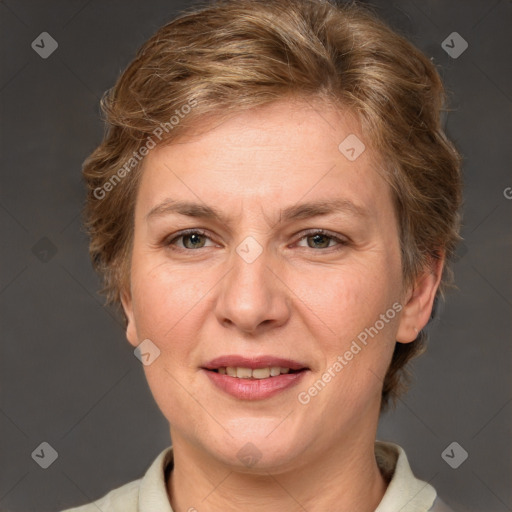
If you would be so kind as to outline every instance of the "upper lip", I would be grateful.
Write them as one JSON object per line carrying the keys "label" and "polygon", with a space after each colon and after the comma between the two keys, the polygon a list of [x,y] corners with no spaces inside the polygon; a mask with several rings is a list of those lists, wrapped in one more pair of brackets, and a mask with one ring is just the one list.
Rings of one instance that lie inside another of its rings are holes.
{"label": "upper lip", "polygon": [[225,355],[213,359],[208,362],[202,367],[209,370],[217,369],[223,367],[240,367],[253,369],[275,367],[289,368],[293,370],[307,369],[306,365],[300,362],[288,359],[267,355],[253,357],[249,357],[238,355]]}

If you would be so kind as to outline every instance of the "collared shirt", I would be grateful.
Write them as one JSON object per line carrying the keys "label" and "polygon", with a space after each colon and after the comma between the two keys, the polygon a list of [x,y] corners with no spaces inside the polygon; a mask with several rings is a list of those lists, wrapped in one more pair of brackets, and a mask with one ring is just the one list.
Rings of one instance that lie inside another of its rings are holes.
{"label": "collared shirt", "polygon": [[[393,443],[375,441],[375,454],[378,465],[383,475],[389,482],[387,489],[375,512],[454,512],[437,497],[435,489],[429,484],[415,477],[412,472],[406,454],[401,447]],[[97,501],[75,508],[68,509],[62,512],[133,512],[173,512],[168,497],[166,485],[167,477],[173,465],[173,454],[172,447],[168,447],[158,455],[142,478],[128,483],[111,491]]]}

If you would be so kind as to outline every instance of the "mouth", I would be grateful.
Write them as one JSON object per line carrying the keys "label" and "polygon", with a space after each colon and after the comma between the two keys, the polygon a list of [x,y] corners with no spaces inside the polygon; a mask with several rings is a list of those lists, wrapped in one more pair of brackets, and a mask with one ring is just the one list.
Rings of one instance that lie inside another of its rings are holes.
{"label": "mouth", "polygon": [[271,356],[266,356],[254,358],[249,358],[238,356],[222,356],[211,361],[201,368],[215,387],[236,398],[243,400],[260,400],[269,398],[297,384],[311,368],[300,362]]}
{"label": "mouth", "polygon": [[300,372],[307,369],[306,368],[295,370],[287,367],[273,366],[272,367],[256,368],[252,369],[247,367],[237,367],[230,366],[226,367],[220,367],[216,369],[207,369],[207,371],[215,372],[221,375],[225,375],[241,379],[262,379],[271,378],[286,374],[291,374]]}

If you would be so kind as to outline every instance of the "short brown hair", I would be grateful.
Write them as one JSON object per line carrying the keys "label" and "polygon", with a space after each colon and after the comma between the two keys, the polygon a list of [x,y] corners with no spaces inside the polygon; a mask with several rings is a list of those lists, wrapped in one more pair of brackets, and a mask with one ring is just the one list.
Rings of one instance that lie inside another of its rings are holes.
{"label": "short brown hair", "polygon": [[[224,117],[293,96],[310,101],[318,99],[356,114],[366,138],[365,143],[379,156],[383,170],[392,190],[398,219],[404,283],[410,286],[416,276],[444,252],[447,263],[452,259],[459,236],[461,192],[460,156],[444,134],[439,117],[445,101],[443,85],[434,64],[409,42],[389,28],[370,11],[355,3],[341,5],[321,0],[222,0],[196,7],[163,26],[140,48],[133,60],[101,102],[108,130],[102,143],[84,162],[83,173],[88,187],[85,220],[90,237],[90,254],[95,268],[103,277],[108,302],[119,305],[121,291],[128,286],[135,200],[143,154],[156,144],[168,143],[188,130],[194,131],[207,116]],[[423,330],[413,343],[397,344],[383,384],[381,410],[406,390],[408,381],[405,365],[413,357],[424,351],[426,336]],[[449,265],[445,264],[439,294],[453,281]]]}

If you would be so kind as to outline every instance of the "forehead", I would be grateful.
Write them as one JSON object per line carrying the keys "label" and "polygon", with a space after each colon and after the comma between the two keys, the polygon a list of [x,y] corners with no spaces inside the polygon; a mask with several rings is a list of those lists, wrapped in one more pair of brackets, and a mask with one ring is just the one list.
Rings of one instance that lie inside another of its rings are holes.
{"label": "forehead", "polygon": [[366,210],[373,215],[378,215],[392,206],[389,187],[377,169],[378,159],[369,150],[356,119],[349,114],[328,106],[304,102],[283,101],[275,104],[241,113],[226,120],[212,120],[196,132],[180,138],[167,145],[156,147],[145,157],[137,202],[138,213],[145,216],[167,200],[183,200],[214,206],[217,211],[228,210],[230,206],[257,211],[289,208],[300,203],[327,200],[340,200],[353,205],[355,210]]}

